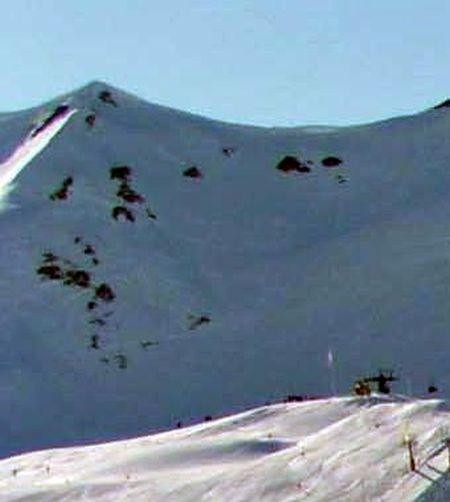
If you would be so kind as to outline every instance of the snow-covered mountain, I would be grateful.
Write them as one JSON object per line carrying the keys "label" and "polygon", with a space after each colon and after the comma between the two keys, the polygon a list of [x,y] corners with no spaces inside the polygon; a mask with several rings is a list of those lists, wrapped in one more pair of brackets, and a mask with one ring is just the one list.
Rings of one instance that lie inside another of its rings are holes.
{"label": "snow-covered mountain", "polygon": [[449,462],[448,446],[450,414],[439,409],[439,400],[407,400],[373,397],[367,398],[336,398],[298,403],[272,405],[204,424],[132,440],[86,447],[60,449],[31,453],[0,461],[0,488],[4,502],[80,501],[105,502],[131,501],[136,502],[291,502],[305,500],[347,502],[371,501],[375,502],[444,501],[449,500],[448,470]]}
{"label": "snow-covered mountain", "polygon": [[444,398],[450,394],[448,327],[450,323],[450,109],[444,107],[378,123],[348,128],[257,128],[221,123],[148,103],[99,81],[31,110],[0,115],[1,267],[0,455],[32,449],[127,437],[265,403],[290,394],[326,395],[336,386],[339,392],[347,392],[356,378],[383,368],[393,369],[400,378],[395,390],[422,396],[432,384]]}

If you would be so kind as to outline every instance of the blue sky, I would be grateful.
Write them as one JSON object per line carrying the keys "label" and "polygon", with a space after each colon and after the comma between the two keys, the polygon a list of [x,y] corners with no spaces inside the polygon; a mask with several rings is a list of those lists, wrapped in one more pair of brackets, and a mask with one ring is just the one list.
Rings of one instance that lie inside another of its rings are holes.
{"label": "blue sky", "polygon": [[2,63],[2,78],[0,82],[0,109],[5,111],[26,108],[94,80],[103,80],[137,94],[150,101],[228,121],[264,125],[345,124],[366,122],[421,110],[450,96],[450,47],[448,29],[450,2],[445,0],[160,0],[16,0],[1,12],[0,55]]}

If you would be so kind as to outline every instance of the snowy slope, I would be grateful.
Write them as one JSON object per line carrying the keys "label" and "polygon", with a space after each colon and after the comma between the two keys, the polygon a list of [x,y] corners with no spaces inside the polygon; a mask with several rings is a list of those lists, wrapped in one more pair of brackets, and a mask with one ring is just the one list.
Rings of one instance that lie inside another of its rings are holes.
{"label": "snowy slope", "polygon": [[[4,501],[44,501],[58,500],[182,502],[230,502],[267,501],[280,502],[307,500],[322,501],[411,501],[426,495],[426,500],[446,500],[445,481],[449,458],[445,441],[450,429],[450,413],[440,410],[439,400],[408,400],[373,397],[367,400],[359,398],[337,398],[299,403],[272,405],[207,423],[137,439],[94,446],[51,450],[14,457],[0,462],[0,487]],[[416,472],[411,471],[406,443],[408,437],[412,438]]]}
{"label": "snowy slope", "polygon": [[45,149],[52,140],[63,128],[71,117],[76,113],[76,109],[67,109],[61,114],[50,121],[32,128],[27,134],[24,140],[20,142],[12,153],[4,161],[0,163],[0,210],[2,202],[6,201],[9,193],[13,188],[13,182],[18,175],[30,162],[34,158],[44,149]]}
{"label": "snowy slope", "polygon": [[[401,377],[394,390],[423,396],[430,384],[438,386],[440,395],[449,397],[448,348],[450,266],[450,178],[449,111],[441,109],[359,127],[270,129],[220,123],[151,104],[101,83],[94,83],[33,110],[0,116],[1,173],[30,137],[34,137],[33,158],[24,166],[16,166],[14,185],[0,214],[1,337],[0,392],[0,455],[40,448],[122,438],[192,421],[204,416],[239,410],[290,394],[327,395],[331,387],[326,355],[333,350],[337,391],[348,392],[355,378],[388,367]],[[283,173],[276,166],[288,154],[302,160],[302,169]],[[47,123],[55,108],[69,105],[68,115]],[[321,161],[336,156],[344,162],[332,168]],[[128,165],[130,172],[112,170]],[[47,124],[36,136],[31,132]]]}

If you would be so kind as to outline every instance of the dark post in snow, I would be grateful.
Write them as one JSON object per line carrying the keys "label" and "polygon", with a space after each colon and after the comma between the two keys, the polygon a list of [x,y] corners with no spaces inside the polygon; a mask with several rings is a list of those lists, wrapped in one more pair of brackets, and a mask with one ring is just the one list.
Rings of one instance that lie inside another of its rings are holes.
{"label": "dark post in snow", "polygon": [[414,438],[409,435],[406,435],[404,439],[408,449],[409,461],[409,467],[412,472],[416,471],[416,465],[413,448],[414,440]]}
{"label": "dark post in snow", "polygon": [[450,473],[450,438],[446,438],[445,441],[445,443],[447,448],[448,462],[447,469]]}

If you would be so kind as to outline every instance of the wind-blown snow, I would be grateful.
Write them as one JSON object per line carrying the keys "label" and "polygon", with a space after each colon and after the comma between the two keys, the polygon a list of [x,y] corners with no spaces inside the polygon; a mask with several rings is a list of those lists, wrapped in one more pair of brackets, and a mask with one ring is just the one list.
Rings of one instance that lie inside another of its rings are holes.
{"label": "wind-blown snow", "polygon": [[[359,502],[363,501],[408,502],[430,490],[435,497],[445,497],[445,481],[449,465],[448,449],[445,442],[450,432],[450,413],[439,410],[439,401],[404,400],[397,398],[336,398],[299,403],[272,405],[196,426],[132,440],[93,446],[44,451],[11,458],[0,462],[0,487],[3,501],[48,501],[52,500],[106,502],[129,500],[147,502],[282,502],[306,500]],[[408,437],[412,438],[416,472],[411,472],[406,442]]]}
{"label": "wind-blown snow", "polygon": [[42,150],[46,148],[53,138],[57,135],[76,112],[76,109],[69,110],[57,118],[35,136],[32,129],[27,135],[24,140],[20,142],[12,154],[2,162],[0,164],[0,211],[7,206],[6,198],[12,189],[11,184],[14,180],[33,158],[37,156]]}

